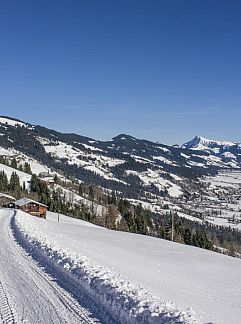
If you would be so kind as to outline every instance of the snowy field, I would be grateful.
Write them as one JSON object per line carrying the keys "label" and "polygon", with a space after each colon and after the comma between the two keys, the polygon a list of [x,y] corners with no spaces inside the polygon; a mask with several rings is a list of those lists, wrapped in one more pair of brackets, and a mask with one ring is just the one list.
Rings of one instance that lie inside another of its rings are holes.
{"label": "snowy field", "polygon": [[237,324],[241,323],[241,260],[197,248],[140,235],[111,231],[85,222],[60,215],[60,223],[57,223],[57,214],[48,213],[46,221],[18,212],[14,222],[18,238],[23,241],[26,247],[37,255],[45,255],[45,261],[55,268],[57,273],[62,273],[99,305],[104,308],[119,323],[206,323]]}
{"label": "snowy field", "polygon": [[228,187],[239,188],[241,185],[241,171],[235,171],[231,170],[233,171],[223,171],[218,173],[218,175],[214,176],[205,177],[205,182],[210,182],[212,187]]}

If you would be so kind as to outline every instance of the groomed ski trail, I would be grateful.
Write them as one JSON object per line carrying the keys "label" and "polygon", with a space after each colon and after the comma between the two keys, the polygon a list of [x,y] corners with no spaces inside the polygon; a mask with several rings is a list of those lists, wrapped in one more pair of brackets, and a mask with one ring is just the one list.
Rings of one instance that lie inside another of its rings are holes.
{"label": "groomed ski trail", "polygon": [[38,324],[42,324],[83,323],[87,324],[100,323],[98,319],[93,317],[89,310],[84,308],[66,291],[57,284],[50,275],[49,275],[31,258],[27,254],[16,242],[13,236],[10,225],[14,212],[2,209],[0,211],[0,270],[1,274],[0,279],[0,323],[5,324],[16,324],[21,323],[30,324],[34,323]]}

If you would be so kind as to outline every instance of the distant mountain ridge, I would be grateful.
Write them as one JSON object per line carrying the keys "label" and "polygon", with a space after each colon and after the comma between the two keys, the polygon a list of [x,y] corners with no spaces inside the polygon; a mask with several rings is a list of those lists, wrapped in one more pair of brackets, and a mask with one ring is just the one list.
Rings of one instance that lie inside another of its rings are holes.
{"label": "distant mountain ridge", "polygon": [[183,145],[182,148],[188,149],[190,150],[207,152],[217,157],[221,158],[223,162],[228,161],[232,161],[235,166],[236,163],[239,167],[240,166],[241,160],[241,142],[237,142],[219,141],[211,140],[198,136],[195,137],[195,138],[188,142]]}
{"label": "distant mountain ridge", "polygon": [[178,197],[187,191],[186,179],[195,179],[197,176],[214,173],[223,168],[227,169],[232,168],[239,169],[241,165],[241,145],[237,143],[212,141],[200,137],[196,137],[179,148],[133,137],[122,133],[109,141],[101,141],[75,134],[66,134],[40,126],[27,123],[14,118],[3,116],[0,119],[0,147],[14,150],[33,158],[43,165],[62,172],[69,176],[84,182],[97,185],[106,189],[115,190],[130,198],[138,198],[149,195]]}
{"label": "distant mountain ridge", "polygon": [[203,147],[207,148],[216,147],[228,147],[237,145],[241,145],[241,142],[236,142],[238,143],[233,142],[223,141],[217,141],[208,139],[200,136],[196,136],[190,141],[182,145],[182,147],[187,148],[194,148],[198,149],[203,146]]}

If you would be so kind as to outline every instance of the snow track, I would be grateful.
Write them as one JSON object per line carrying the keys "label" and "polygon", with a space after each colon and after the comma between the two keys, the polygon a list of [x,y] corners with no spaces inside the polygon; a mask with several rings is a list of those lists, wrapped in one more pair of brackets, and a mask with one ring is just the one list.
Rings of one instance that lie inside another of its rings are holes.
{"label": "snow track", "polygon": [[[51,274],[61,286],[74,295],[81,305],[86,305],[86,300],[92,313],[104,324],[110,324],[114,323],[129,324],[145,323],[152,324],[167,323],[172,324],[176,323],[181,324],[201,323],[199,319],[195,314],[190,307],[186,308],[179,308],[173,303],[153,296],[140,285],[136,286],[130,282],[127,278],[111,272],[107,267],[92,264],[82,253],[74,253],[74,247],[84,244],[77,239],[72,240],[73,228],[69,229],[67,236],[63,234],[58,226],[53,226],[51,222],[32,217],[20,211],[12,219],[12,229],[17,240],[20,244],[38,263],[44,267],[45,271]],[[102,228],[86,223],[87,228],[101,229]],[[69,217],[64,217],[69,221],[73,221]],[[109,232],[104,229],[106,236]],[[93,233],[89,235],[93,240]],[[77,224],[73,227],[78,230]],[[79,224],[83,222],[74,220]],[[117,231],[112,233],[117,236]],[[98,244],[102,244],[100,239]]]}
{"label": "snow track", "polygon": [[3,323],[13,324],[15,323],[14,316],[12,309],[9,303],[8,298],[4,290],[2,283],[0,281],[0,303],[1,307],[0,310],[0,318]]}
{"label": "snow track", "polygon": [[7,324],[14,324],[23,323],[30,324],[35,323],[37,324],[42,323],[47,324],[52,323],[56,324],[69,323],[99,323],[98,319],[94,318],[90,311],[82,306],[66,291],[57,284],[50,275],[45,272],[15,241],[10,227],[11,217],[14,213],[7,210],[0,210],[0,270],[1,274],[0,281],[0,323]]}

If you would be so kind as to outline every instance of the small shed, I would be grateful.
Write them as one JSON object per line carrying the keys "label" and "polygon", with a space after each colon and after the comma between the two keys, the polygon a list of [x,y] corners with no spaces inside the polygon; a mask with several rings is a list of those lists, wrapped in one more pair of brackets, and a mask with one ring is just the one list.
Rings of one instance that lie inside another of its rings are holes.
{"label": "small shed", "polygon": [[37,216],[42,218],[46,218],[46,214],[48,206],[45,205],[41,203],[28,198],[26,198],[24,197],[14,202],[15,208],[23,211],[32,215]]}
{"label": "small shed", "polygon": [[13,202],[17,199],[9,195],[2,193],[0,193],[0,207],[8,207],[13,204]]}

